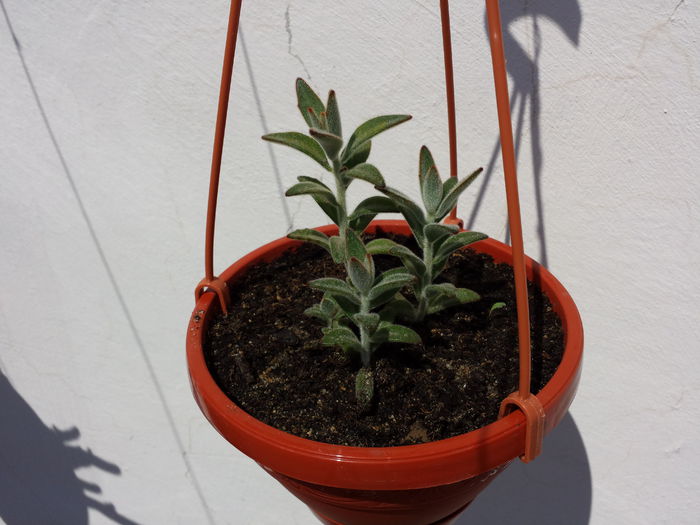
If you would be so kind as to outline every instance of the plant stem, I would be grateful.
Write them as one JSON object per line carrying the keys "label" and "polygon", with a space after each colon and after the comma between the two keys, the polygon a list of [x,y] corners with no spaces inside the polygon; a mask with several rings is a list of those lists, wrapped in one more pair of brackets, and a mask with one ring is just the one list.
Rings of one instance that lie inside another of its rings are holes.
{"label": "plant stem", "polygon": [[[359,325],[360,333],[360,341],[362,349],[361,358],[363,367],[371,368],[371,344],[369,332],[365,326]],[[360,314],[367,314],[370,312],[369,303],[369,298],[365,296],[361,297]]]}
{"label": "plant stem", "polygon": [[425,294],[425,290],[432,282],[433,277],[432,275],[433,257],[434,257],[432,244],[425,239],[422,246],[423,259],[426,269],[424,276],[419,280],[417,294],[419,303],[416,313],[416,321],[420,322],[423,321],[427,313],[428,305],[428,299]]}
{"label": "plant stem", "polygon": [[348,225],[347,214],[347,210],[346,187],[343,181],[340,173],[341,167],[340,160],[337,158],[332,160],[333,168],[333,173],[335,178],[336,190],[336,199],[339,205],[340,210],[339,225],[339,233],[341,238],[345,238],[345,234]]}

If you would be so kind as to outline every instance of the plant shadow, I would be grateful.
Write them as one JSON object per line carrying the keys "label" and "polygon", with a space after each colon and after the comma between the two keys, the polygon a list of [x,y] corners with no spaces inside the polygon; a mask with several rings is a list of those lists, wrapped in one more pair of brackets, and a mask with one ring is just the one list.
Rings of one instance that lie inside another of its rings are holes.
{"label": "plant shadow", "polygon": [[[537,223],[536,227],[540,248],[537,260],[548,268],[548,259],[542,181],[544,161],[540,118],[541,108],[540,81],[540,58],[543,46],[540,24],[542,19],[547,19],[555,24],[572,45],[578,47],[583,16],[578,0],[559,0],[555,2],[540,0],[514,0],[510,2],[503,2],[501,10],[504,49],[507,60],[506,65],[511,84],[510,99],[513,121],[516,156],[519,159],[526,119],[529,123],[530,148],[532,166],[527,169],[519,163],[520,176],[533,177]],[[481,178],[481,185],[474,205],[466,222],[468,229],[472,230],[486,194],[500,148],[500,140],[497,138],[488,164]],[[522,43],[517,40],[512,32],[513,25],[522,19],[531,21],[531,41]],[[505,242],[508,243],[510,235],[507,228]]]}
{"label": "plant shadow", "polygon": [[76,474],[77,469],[94,467],[114,475],[120,475],[121,471],[118,466],[95,455],[89,448],[85,449],[75,444],[80,437],[80,430],[75,427],[64,430],[46,426],[31,407],[14,388],[6,376],[0,372],[0,479],[0,520],[9,525],[18,525],[48,523],[72,525],[88,525],[88,512],[91,508],[117,524],[134,525],[133,521],[120,514],[111,503],[105,503],[93,498],[90,494],[101,494],[101,489],[98,485],[81,480]]}
{"label": "plant shadow", "polygon": [[590,467],[585,447],[580,433],[572,416],[568,413],[558,426],[545,438],[542,455],[527,465],[517,460],[492,482],[452,525],[504,525],[515,523],[522,525],[589,525],[592,501],[592,481]]}

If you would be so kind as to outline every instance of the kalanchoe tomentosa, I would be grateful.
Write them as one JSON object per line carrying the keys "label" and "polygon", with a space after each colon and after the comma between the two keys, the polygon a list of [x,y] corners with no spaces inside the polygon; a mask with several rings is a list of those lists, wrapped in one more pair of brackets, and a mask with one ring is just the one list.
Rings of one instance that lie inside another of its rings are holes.
{"label": "kalanchoe tomentosa", "polygon": [[450,283],[434,283],[435,278],[442,272],[449,257],[453,252],[463,247],[486,238],[485,234],[474,232],[460,232],[458,227],[439,223],[454,207],[460,195],[481,172],[481,167],[460,181],[453,176],[442,182],[432,156],[427,147],[423,146],[420,151],[418,177],[425,211],[404,194],[384,184],[375,185],[377,189],[389,197],[404,216],[422,252],[422,257],[418,257],[411,250],[388,239],[375,239],[366,246],[369,254],[388,254],[400,258],[408,272],[415,277],[413,288],[417,305],[406,301],[394,301],[391,306],[397,315],[413,321],[422,321],[426,315],[437,312],[451,306],[476,301],[481,297],[473,291],[465,288],[458,288]]}
{"label": "kalanchoe tomentosa", "polygon": [[312,229],[297,230],[289,234],[290,238],[310,242],[321,246],[329,252],[335,262],[344,265],[348,276],[346,280],[331,278],[322,278],[309,282],[310,286],[325,293],[322,301],[306,310],[307,315],[318,317],[326,323],[322,341],[325,345],[342,347],[346,352],[357,352],[361,355],[362,367],[356,377],[356,396],[359,403],[366,407],[371,403],[374,390],[372,370],[374,352],[383,342],[420,343],[420,337],[411,329],[383,318],[381,308],[394,299],[401,288],[412,283],[416,278],[402,267],[377,275],[372,256],[359,236],[378,213],[400,211],[391,198],[376,196],[365,199],[351,213],[347,208],[346,192],[353,180],[359,179],[381,187],[385,186],[384,178],[376,167],[366,162],[371,151],[371,139],[378,134],[410,119],[410,115],[391,115],[376,117],[360,125],[344,144],[340,115],[334,91],[330,91],[325,105],[305,81],[297,78],[296,89],[299,109],[309,128],[308,135],[297,132],[274,133],[265,135],[263,139],[295,148],[309,156],[334,175],[335,183],[334,190],[316,178],[305,176],[298,177],[298,182],[286,192],[287,196],[310,195],[339,228],[339,234],[331,237]]}

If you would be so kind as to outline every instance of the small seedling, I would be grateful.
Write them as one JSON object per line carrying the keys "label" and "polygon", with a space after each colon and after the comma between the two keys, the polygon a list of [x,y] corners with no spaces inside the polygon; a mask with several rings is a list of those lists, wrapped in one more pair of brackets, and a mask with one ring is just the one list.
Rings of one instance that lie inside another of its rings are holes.
{"label": "small seedling", "polygon": [[491,307],[488,315],[490,319],[492,315],[499,310],[500,310],[506,306],[506,302],[495,302]]}

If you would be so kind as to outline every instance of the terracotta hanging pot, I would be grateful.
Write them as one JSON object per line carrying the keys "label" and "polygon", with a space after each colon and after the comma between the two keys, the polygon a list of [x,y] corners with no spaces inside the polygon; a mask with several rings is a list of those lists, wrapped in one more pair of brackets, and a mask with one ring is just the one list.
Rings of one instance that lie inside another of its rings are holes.
{"label": "terracotta hanging pot", "polygon": [[[543,436],[557,425],[565,414],[575,394],[581,370],[583,346],[583,330],[577,308],[568,293],[552,274],[524,255],[507,85],[497,0],[486,0],[492,53],[510,225],[513,248],[492,239],[481,241],[472,248],[513,267],[517,299],[520,366],[519,390],[503,401],[499,420],[474,431],[447,439],[416,445],[374,448],[341,446],[304,439],[266,425],[241,409],[218,387],[207,367],[203,351],[208,328],[215,318],[228,304],[228,291],[255,264],[272,261],[301,243],[284,237],[252,252],[235,263],[218,277],[213,274],[213,243],[216,204],[229,93],[242,0],[232,0],[219,104],[210,186],[205,255],[205,277],[197,287],[195,308],[189,323],[187,335],[187,361],[192,389],[197,402],[206,417],[224,438],[258,463],[290,491],[309,506],[322,522],[331,525],[432,525],[452,523],[480,492],[515,458],[534,459],[539,452]],[[530,340],[526,277],[537,282],[561,319],[565,342],[562,361],[551,379],[536,396],[530,392]],[[441,9],[450,137],[451,175],[456,176],[457,169],[455,116],[448,1],[440,0]],[[386,234],[411,235],[405,221],[374,221],[367,230],[373,234],[379,226]],[[337,234],[337,226],[326,226],[317,229],[327,234]],[[454,211],[446,222],[460,223]]]}
{"label": "terracotta hanging pot", "polygon": [[[378,448],[347,447],[307,440],[270,427],[245,412],[226,396],[213,379],[205,362],[203,347],[209,324],[221,310],[215,295],[206,293],[198,300],[189,325],[187,339],[187,360],[192,387],[196,400],[206,417],[224,438],[254,460],[306,504],[326,523],[348,525],[425,525],[435,523],[450,523],[451,517],[455,517],[514,459],[522,454],[526,427],[524,414],[516,412],[478,430],[448,439],[418,445]],[[528,258],[526,264],[528,278],[537,280],[561,319],[565,336],[565,348],[561,364],[552,378],[538,395],[546,413],[545,433],[554,428],[565,414],[574,396],[580,374],[583,345],[583,331],[578,311],[571,297],[553,275]],[[236,262],[221,275],[221,279],[232,285],[253,265],[274,259],[300,243],[283,237],[258,249]],[[498,262],[512,263],[511,247],[489,238],[474,245],[474,249],[490,255]],[[409,227],[402,221],[374,221],[367,231],[374,232],[378,224],[385,232],[410,236]],[[334,225],[318,229],[327,234],[338,233]]]}

